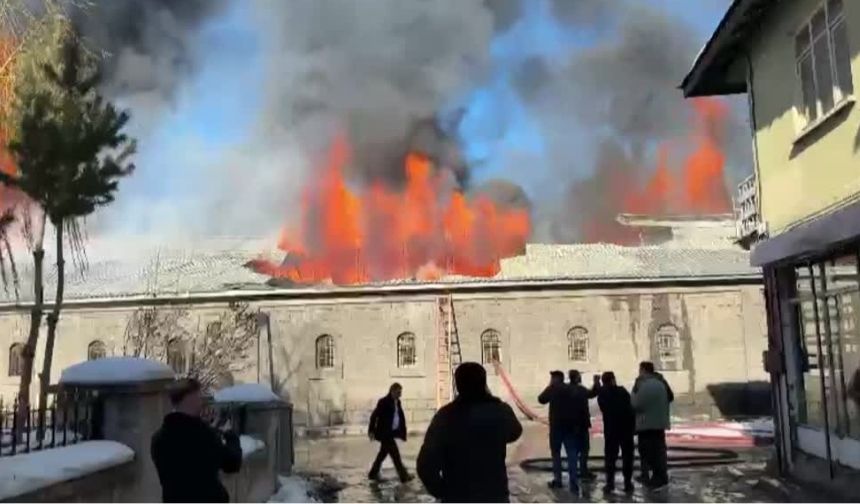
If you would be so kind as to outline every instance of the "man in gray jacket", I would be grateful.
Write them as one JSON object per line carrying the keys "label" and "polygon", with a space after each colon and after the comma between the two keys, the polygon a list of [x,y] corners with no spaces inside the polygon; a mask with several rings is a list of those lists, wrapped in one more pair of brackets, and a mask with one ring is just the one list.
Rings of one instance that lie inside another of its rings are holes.
{"label": "man in gray jacket", "polygon": [[667,464],[667,450],[665,433],[670,427],[670,402],[667,387],[657,375],[652,362],[641,362],[639,369],[639,377],[637,385],[631,399],[636,416],[636,430],[640,446],[640,452],[644,459],[643,461],[653,473],[649,481],[643,483],[653,489],[661,489],[668,485]]}

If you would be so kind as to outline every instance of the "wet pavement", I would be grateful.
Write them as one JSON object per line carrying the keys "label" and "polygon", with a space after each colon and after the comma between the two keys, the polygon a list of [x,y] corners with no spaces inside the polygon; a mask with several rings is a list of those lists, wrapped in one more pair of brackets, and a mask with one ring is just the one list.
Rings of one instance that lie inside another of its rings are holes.
{"label": "wet pavement", "polygon": [[[787,501],[804,502],[815,501],[815,496],[788,491],[765,473],[765,466],[770,454],[769,448],[721,449],[717,446],[670,450],[670,487],[666,490],[655,493],[638,486],[632,496],[621,493],[606,495],[601,491],[605,482],[602,472],[602,438],[592,438],[591,455],[594,459],[590,467],[599,475],[595,481],[583,484],[583,495],[576,497],[566,490],[552,490],[547,487],[549,458],[545,427],[532,424],[527,427],[522,440],[509,447],[508,458],[511,499],[515,502],[783,502]],[[329,489],[321,496],[326,501],[355,502],[434,502],[417,479],[405,484],[400,483],[389,459],[383,466],[381,482],[367,481],[367,472],[379,446],[364,437],[344,437],[300,441],[296,449],[296,470]],[[414,434],[408,442],[399,444],[404,462],[413,473],[418,450],[423,436]],[[620,474],[617,486],[621,487]]]}

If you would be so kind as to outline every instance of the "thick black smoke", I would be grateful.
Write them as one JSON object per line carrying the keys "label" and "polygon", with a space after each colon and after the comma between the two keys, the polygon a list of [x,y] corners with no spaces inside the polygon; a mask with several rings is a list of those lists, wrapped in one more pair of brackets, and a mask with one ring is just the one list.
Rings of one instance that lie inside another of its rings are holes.
{"label": "thick black smoke", "polygon": [[[410,150],[422,151],[453,171],[460,184],[474,191],[488,190],[496,199],[534,205],[536,240],[574,241],[581,236],[582,217],[602,209],[596,190],[611,178],[603,172],[622,173],[648,166],[653,144],[685,132],[689,107],[677,87],[703,41],[669,11],[640,0],[548,0],[554,17],[571,30],[600,31],[593,43],[571,52],[564,62],[530,58],[516,70],[515,87],[531,115],[540,125],[547,152],[541,160],[511,160],[510,166],[493,177],[532,180],[527,194],[510,182],[497,182],[481,187],[475,167],[468,164],[449,128],[447,135],[434,120],[451,100],[486,81],[492,74],[491,42],[522,19],[527,0],[246,0],[242,5],[253,11],[263,46],[266,79],[262,88],[246,91],[263,99],[263,111],[248,142],[208,172],[212,181],[182,202],[191,218],[187,225],[209,233],[253,232],[280,227],[285,215],[296,214],[298,189],[303,178],[316,176],[318,161],[336,132],[348,135],[353,152],[350,176],[356,182],[381,179],[394,184],[403,182],[403,156]],[[137,117],[157,114],[169,106],[179,88],[202,63],[196,58],[218,58],[217,53],[200,50],[200,29],[225,9],[226,0],[101,0],[83,17],[75,18],[81,32],[109,56],[105,63],[107,91],[130,102]],[[733,127],[724,141],[730,169],[745,170],[749,157],[749,143],[741,113],[732,116]]]}
{"label": "thick black smoke", "polygon": [[91,48],[102,54],[103,88],[110,97],[126,99],[134,108],[137,116],[161,112],[173,101],[180,85],[193,74],[199,65],[194,48],[198,42],[196,38],[201,25],[222,10],[226,0],[101,0],[96,2],[69,7],[73,24]]}

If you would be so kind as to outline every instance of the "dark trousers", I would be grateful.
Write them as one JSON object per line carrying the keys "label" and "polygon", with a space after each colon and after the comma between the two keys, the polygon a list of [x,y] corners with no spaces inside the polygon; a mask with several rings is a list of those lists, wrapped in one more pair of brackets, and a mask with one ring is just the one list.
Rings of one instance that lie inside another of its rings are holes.
{"label": "dark trousers", "polygon": [[650,473],[650,482],[655,485],[660,485],[668,482],[667,465],[667,448],[665,434],[665,430],[645,430],[638,433],[640,456],[644,457],[644,461]]}
{"label": "dark trousers", "polygon": [[613,485],[616,469],[616,464],[619,451],[621,452],[622,460],[622,472],[625,482],[630,482],[632,478],[634,459],[634,442],[632,432],[623,432],[619,433],[609,432],[605,432],[605,448],[604,452],[605,464],[606,480],[609,485]]}
{"label": "dark trousers", "polygon": [[402,479],[406,477],[408,473],[402,462],[398,446],[394,438],[380,440],[380,449],[374,461],[370,471],[370,475],[374,476],[378,475],[382,464],[384,460],[387,456],[390,456],[400,478]]}
{"label": "dark trousers", "polygon": [[578,459],[579,465],[579,472],[581,475],[585,475],[589,473],[588,464],[590,449],[590,432],[586,431],[580,438],[579,445],[580,450]]}
{"label": "dark trousers", "polygon": [[639,455],[641,476],[643,480],[650,480],[650,473],[649,469],[647,465],[646,454],[643,450],[643,445],[642,438],[641,434],[637,434],[637,450]]}
{"label": "dark trousers", "polygon": [[562,482],[561,459],[561,449],[564,448],[566,454],[569,483],[572,486],[577,484],[577,460],[579,460],[579,446],[580,438],[572,433],[561,431],[555,431],[551,430],[549,437],[554,480],[558,482]]}

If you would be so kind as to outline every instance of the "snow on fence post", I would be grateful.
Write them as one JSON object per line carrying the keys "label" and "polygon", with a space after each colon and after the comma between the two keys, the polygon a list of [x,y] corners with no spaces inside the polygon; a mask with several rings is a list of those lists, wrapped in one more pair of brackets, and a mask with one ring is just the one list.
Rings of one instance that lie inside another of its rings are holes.
{"label": "snow on fence post", "polygon": [[224,481],[234,502],[264,501],[275,492],[278,475],[289,475],[292,469],[293,455],[293,445],[292,406],[273,393],[269,385],[257,384],[241,384],[216,391],[213,398],[217,407],[230,409],[237,412],[243,436],[252,438],[261,442],[265,449],[249,454],[244,461],[241,474],[225,477]]}
{"label": "snow on fence post", "polygon": [[175,374],[171,368],[160,362],[145,359],[122,357],[112,357],[83,362],[66,368],[62,373],[58,384],[65,389],[90,391],[95,393],[100,404],[98,410],[102,417],[99,422],[102,439],[123,443],[134,451],[134,481],[123,487],[119,500],[129,502],[157,502],[161,500],[161,488],[150,453],[151,437],[160,426],[164,417],[170,410],[168,387],[174,380]]}

